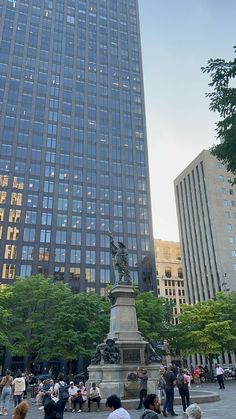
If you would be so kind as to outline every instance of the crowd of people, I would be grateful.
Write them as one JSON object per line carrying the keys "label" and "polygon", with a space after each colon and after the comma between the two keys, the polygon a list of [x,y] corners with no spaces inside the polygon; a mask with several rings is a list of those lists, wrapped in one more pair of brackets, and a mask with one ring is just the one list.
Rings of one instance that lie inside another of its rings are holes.
{"label": "crowd of people", "polygon": [[[168,368],[164,367],[160,367],[159,376],[156,383],[156,393],[148,394],[148,371],[144,368],[139,368],[136,374],[136,376],[139,381],[139,404],[136,410],[145,408],[139,419],[153,419],[158,418],[158,414],[162,413],[165,418],[168,414],[174,416],[178,416],[174,409],[174,403],[175,387],[177,387],[180,395],[183,410],[189,418],[201,419],[201,409],[196,405],[190,405],[190,394],[189,389],[192,382],[199,386],[200,380],[201,369],[197,364],[194,368],[186,369],[180,368],[170,365]],[[92,403],[95,403],[98,411],[100,410],[101,395],[99,387],[96,383],[92,383],[91,387],[88,392],[82,381],[77,384],[73,381],[66,381],[63,374],[59,373],[57,380],[50,378],[43,380],[36,380],[35,377],[31,377],[30,386],[34,389],[33,403],[38,406],[38,409],[44,411],[44,419],[63,419],[64,411],[81,413],[82,409],[90,412]],[[0,388],[2,389],[0,403],[0,415],[7,416],[9,409],[9,403],[11,395],[13,396],[14,410],[12,419],[24,419],[27,414],[29,407],[27,400],[23,400],[26,390],[26,377],[19,371],[17,371],[14,378],[8,369],[5,374],[0,383]],[[107,398],[106,405],[111,411],[107,419],[130,419],[129,413],[122,407],[120,398],[114,394]],[[216,367],[216,376],[220,389],[224,389],[224,370],[218,364]]]}

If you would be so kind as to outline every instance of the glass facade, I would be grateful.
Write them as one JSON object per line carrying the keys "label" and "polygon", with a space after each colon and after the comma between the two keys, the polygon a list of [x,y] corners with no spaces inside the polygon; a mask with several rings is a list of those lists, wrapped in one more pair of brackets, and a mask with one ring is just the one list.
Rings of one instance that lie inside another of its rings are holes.
{"label": "glass facade", "polygon": [[155,265],[152,229],[145,118],[138,5],[136,0],[0,0],[0,205],[1,271],[0,275],[2,283],[12,283],[17,275],[45,274],[70,283],[75,291],[94,291],[103,294],[106,285],[115,281],[109,250],[108,230],[114,231],[115,239],[125,242],[129,252],[131,276],[142,290],[155,289]]}

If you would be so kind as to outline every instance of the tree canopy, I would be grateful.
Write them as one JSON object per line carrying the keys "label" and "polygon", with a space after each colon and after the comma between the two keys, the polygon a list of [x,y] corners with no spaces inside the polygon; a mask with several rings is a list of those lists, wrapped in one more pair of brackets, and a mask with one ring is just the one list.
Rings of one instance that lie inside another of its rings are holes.
{"label": "tree canopy", "polygon": [[144,338],[148,341],[152,343],[156,350],[158,350],[158,341],[163,342],[167,337],[169,332],[170,326],[170,322],[172,315],[172,306],[165,298],[161,297],[156,298],[151,291],[149,292],[141,293],[137,295],[136,300],[136,310],[137,314],[138,326],[139,330]]}
{"label": "tree canopy", "polygon": [[215,299],[202,302],[192,305],[182,305],[182,313],[179,317],[180,323],[173,328],[173,335],[170,344],[172,348],[180,349],[184,355],[188,355],[196,353],[208,356],[210,359],[221,354],[222,352],[234,350],[236,345],[236,292],[218,293]]}
{"label": "tree canopy", "polygon": [[[235,176],[231,183],[236,183],[236,88],[235,84],[236,70],[236,57],[232,60],[227,61],[223,59],[210,59],[207,66],[201,68],[202,72],[210,75],[211,79],[209,86],[213,88],[212,92],[205,94],[210,100],[209,109],[214,112],[219,112],[220,120],[216,125],[217,137],[220,142],[219,144],[213,146],[210,150],[214,156],[226,166],[227,171],[232,172]],[[234,48],[234,52],[236,52],[236,45]]]}
{"label": "tree canopy", "polygon": [[12,355],[25,356],[36,361],[49,360],[54,358],[68,360],[76,359],[80,356],[89,358],[93,349],[93,343],[102,341],[108,332],[109,324],[109,302],[95,294],[73,294],[68,286],[60,282],[55,283],[41,275],[24,278],[17,278],[15,284],[2,289],[0,293],[0,311],[3,320],[0,327],[1,344],[7,348]]}

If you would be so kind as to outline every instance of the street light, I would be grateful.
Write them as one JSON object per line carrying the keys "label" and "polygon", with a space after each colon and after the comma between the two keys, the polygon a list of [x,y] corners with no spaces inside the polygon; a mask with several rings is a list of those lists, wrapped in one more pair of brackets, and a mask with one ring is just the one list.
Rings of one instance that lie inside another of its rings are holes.
{"label": "street light", "polygon": [[230,288],[228,287],[227,280],[227,273],[224,273],[224,282],[222,282],[222,287],[224,292],[226,292],[230,291]]}

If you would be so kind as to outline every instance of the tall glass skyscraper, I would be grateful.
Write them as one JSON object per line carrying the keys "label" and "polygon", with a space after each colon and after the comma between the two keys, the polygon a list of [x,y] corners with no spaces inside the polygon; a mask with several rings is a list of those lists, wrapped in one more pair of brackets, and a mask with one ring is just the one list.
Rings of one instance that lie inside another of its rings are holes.
{"label": "tall glass skyscraper", "polygon": [[94,291],[103,294],[107,284],[115,280],[110,258],[108,230],[113,231],[116,239],[125,242],[129,252],[129,260],[132,277],[142,290],[155,289],[155,268],[152,227],[146,134],[138,7],[137,0],[0,0],[0,106],[1,112],[0,135],[0,276],[2,284],[13,282],[17,275],[26,276],[41,273],[66,281],[77,291]]}

